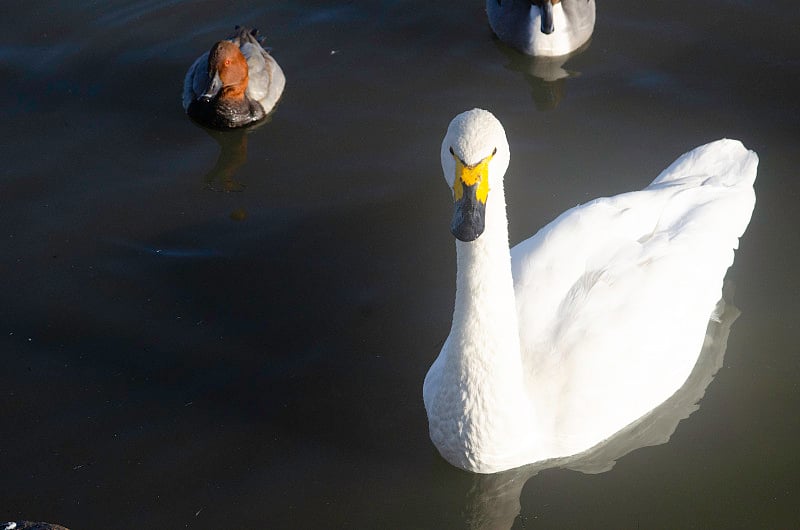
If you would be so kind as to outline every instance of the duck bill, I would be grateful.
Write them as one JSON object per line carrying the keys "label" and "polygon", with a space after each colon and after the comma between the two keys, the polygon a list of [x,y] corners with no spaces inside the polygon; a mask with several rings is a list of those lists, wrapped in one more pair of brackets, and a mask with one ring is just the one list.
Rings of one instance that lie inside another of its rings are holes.
{"label": "duck bill", "polygon": [[542,0],[540,4],[541,18],[541,32],[545,34],[549,34],[553,33],[554,29],[553,16],[553,5],[552,0]]}
{"label": "duck bill", "polygon": [[213,76],[209,76],[208,82],[202,93],[198,99],[203,99],[210,100],[214,98],[219,92],[222,88],[223,84],[219,76],[219,72],[215,71]]}
{"label": "duck bill", "polygon": [[494,153],[477,164],[471,166],[467,165],[454,155],[454,159],[456,163],[456,171],[453,188],[454,198],[454,212],[450,227],[453,235],[458,239],[464,242],[470,242],[476,240],[483,232],[485,228],[485,210],[489,191],[488,180],[488,165]]}
{"label": "duck bill", "polygon": [[463,196],[454,202],[454,212],[450,228],[453,235],[462,242],[470,242],[476,240],[483,232],[485,228],[485,202],[478,199],[478,183],[471,186],[463,185]]}

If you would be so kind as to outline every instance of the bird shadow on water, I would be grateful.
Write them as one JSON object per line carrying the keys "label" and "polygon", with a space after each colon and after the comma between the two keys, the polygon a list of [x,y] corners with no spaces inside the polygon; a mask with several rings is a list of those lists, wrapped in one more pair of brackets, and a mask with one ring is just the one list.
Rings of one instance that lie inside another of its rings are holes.
{"label": "bird shadow on water", "polygon": [[734,291],[733,284],[726,282],[723,288],[723,295],[716,308],[708,325],[703,346],[694,369],[682,387],[666,401],[646,415],[598,445],[578,455],[546,461],[490,475],[474,475],[467,495],[464,516],[469,529],[494,530],[511,529],[521,509],[520,496],[526,482],[543,470],[553,468],[565,468],[588,474],[597,474],[611,470],[618,459],[639,448],[667,443],[680,422],[697,410],[706,389],[722,366],[731,326],[741,313],[732,303]]}
{"label": "bird shadow on water", "polygon": [[590,47],[591,39],[574,51],[566,55],[555,57],[533,56],[526,55],[506,45],[495,37],[494,43],[507,59],[506,68],[520,73],[530,86],[532,98],[537,110],[544,111],[556,109],[565,96],[567,80],[579,76],[580,72],[568,70],[564,68],[566,61],[582,53]]}

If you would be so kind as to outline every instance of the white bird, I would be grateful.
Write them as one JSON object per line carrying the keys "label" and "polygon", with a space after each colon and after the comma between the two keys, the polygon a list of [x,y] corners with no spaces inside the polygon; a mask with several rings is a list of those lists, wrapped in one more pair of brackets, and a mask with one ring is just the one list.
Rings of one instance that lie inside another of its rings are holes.
{"label": "white bird", "polygon": [[540,56],[559,56],[571,53],[587,42],[592,35],[595,23],[595,0],[486,0],[486,10],[491,28],[500,40],[526,54]]}
{"label": "white bird", "polygon": [[451,230],[456,237],[457,267],[455,304],[451,331],[425,379],[423,393],[431,439],[443,457],[453,465],[472,472],[490,473],[587,451],[655,408],[682,386],[698,359],[708,322],[721,295],[722,281],[753,211],[757,155],[735,140],[721,139],[683,154],[643,190],[600,199],[572,208],[509,251],[503,178],[511,157],[503,126],[489,111],[474,109],[454,117],[441,146],[442,169],[455,198]]}

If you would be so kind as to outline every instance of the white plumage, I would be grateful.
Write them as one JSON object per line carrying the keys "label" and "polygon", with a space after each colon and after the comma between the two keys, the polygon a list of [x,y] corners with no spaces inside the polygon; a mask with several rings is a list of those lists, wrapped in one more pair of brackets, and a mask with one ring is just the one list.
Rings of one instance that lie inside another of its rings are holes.
{"label": "white plumage", "polygon": [[472,242],[457,241],[457,288],[452,330],[424,382],[424,398],[433,442],[447,461],[470,472],[489,473],[586,451],[650,411],[671,396],[685,381],[698,358],[709,319],[720,296],[723,278],[753,211],[757,155],[735,140],[718,140],[682,155],[643,190],[600,199],[573,208],[509,251],[503,177],[510,157],[503,127],[490,112],[474,109],[453,119],[442,145],[442,167],[449,185],[454,186],[457,159],[470,166],[488,158],[489,193],[485,208],[485,230]]}

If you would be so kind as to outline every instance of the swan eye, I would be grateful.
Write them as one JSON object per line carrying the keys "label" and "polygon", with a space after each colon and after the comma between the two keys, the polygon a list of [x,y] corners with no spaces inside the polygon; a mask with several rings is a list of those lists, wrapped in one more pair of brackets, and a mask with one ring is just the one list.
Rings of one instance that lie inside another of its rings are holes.
{"label": "swan eye", "polygon": [[455,156],[454,149],[453,151],[452,145],[449,149],[450,154],[454,156]]}
{"label": "swan eye", "polygon": [[492,156],[496,155],[497,151],[497,150],[496,146],[493,151],[491,156]]}

